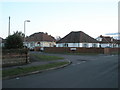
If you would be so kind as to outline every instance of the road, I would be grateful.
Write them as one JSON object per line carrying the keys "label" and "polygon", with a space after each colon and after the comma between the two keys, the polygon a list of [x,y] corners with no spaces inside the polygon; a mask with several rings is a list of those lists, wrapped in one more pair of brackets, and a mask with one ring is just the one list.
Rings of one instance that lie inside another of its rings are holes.
{"label": "road", "polygon": [[41,73],[31,75],[17,78],[7,80],[3,80],[3,88],[118,88],[118,56],[116,55],[100,55],[90,56],[72,55],[54,54],[50,54],[48,55],[53,55],[65,57],[65,59],[67,59],[73,62],[72,64],[66,67],[60,69],[54,70],[49,71]]}

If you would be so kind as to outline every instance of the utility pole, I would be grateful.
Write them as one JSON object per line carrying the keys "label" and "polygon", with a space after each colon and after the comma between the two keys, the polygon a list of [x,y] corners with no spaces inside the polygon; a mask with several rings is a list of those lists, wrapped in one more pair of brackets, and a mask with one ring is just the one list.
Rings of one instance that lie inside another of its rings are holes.
{"label": "utility pole", "polygon": [[9,19],[8,28],[8,37],[10,34],[10,17],[9,15]]}

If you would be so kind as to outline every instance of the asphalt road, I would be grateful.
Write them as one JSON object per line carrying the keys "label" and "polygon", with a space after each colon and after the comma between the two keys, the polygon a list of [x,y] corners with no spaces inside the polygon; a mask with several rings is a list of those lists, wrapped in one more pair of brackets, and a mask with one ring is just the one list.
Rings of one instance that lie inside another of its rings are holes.
{"label": "asphalt road", "polygon": [[[3,80],[3,84],[2,82],[3,88],[118,88],[118,56],[116,55],[100,55],[90,56],[72,55],[66,55],[54,54],[57,56],[61,56],[66,58],[64,59],[67,59],[73,62],[72,64],[66,67],[60,69],[54,70],[49,71],[41,73],[31,75],[17,78],[7,80]],[[51,55],[55,55],[53,54],[48,54]]]}

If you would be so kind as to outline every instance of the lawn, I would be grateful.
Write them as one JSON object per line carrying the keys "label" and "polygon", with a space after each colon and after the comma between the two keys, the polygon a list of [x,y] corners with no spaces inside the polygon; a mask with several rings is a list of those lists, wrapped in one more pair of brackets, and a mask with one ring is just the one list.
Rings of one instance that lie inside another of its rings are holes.
{"label": "lawn", "polygon": [[38,58],[39,60],[44,61],[49,61],[56,60],[65,59],[63,57],[53,56],[44,55],[36,54],[30,54]]}
{"label": "lawn", "polygon": [[35,71],[48,69],[51,68],[60,66],[70,63],[68,62],[64,61],[66,62],[57,62],[43,65],[36,66],[26,67],[22,68],[24,67],[12,69],[4,70],[2,72],[2,77],[12,76],[17,75],[23,74]]}

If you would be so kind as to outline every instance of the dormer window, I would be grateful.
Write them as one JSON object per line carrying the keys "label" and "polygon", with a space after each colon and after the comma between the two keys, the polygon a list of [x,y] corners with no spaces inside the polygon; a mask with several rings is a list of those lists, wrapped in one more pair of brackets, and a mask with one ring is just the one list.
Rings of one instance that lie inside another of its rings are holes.
{"label": "dormer window", "polygon": [[111,41],[113,41],[113,38],[111,38]]}
{"label": "dormer window", "polygon": [[97,38],[98,41],[102,41],[102,38],[100,37]]}

